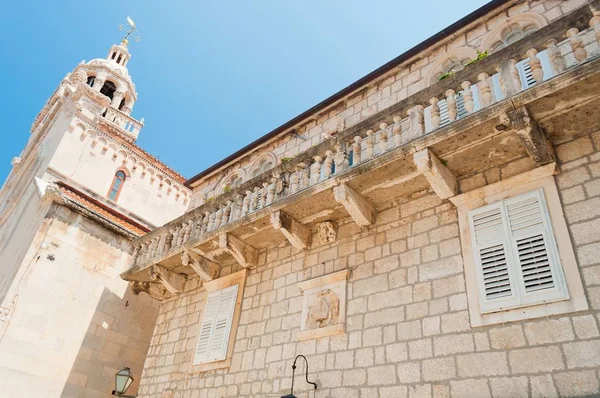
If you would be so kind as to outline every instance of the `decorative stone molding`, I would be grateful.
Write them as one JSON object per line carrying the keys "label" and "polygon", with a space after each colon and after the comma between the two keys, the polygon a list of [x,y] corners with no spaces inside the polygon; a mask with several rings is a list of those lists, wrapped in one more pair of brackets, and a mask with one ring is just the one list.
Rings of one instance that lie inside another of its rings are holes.
{"label": "decorative stone molding", "polygon": [[242,267],[247,268],[252,268],[256,266],[258,261],[258,251],[253,247],[245,243],[238,238],[228,233],[223,233],[219,235],[219,246],[223,249],[231,254]]}
{"label": "decorative stone molding", "polygon": [[153,281],[159,282],[163,284],[169,292],[175,294],[183,292],[185,287],[186,278],[182,275],[172,272],[163,267],[159,265],[155,264],[149,269],[150,279]]}
{"label": "decorative stone molding", "polygon": [[167,299],[171,297],[170,293],[164,285],[160,283],[155,283],[139,281],[135,281],[129,286],[134,295],[138,295],[143,292],[147,294],[153,298],[160,301]]}
{"label": "decorative stone molding", "polygon": [[219,270],[218,264],[210,260],[197,252],[196,250],[184,248],[184,251],[181,258],[183,266],[190,266],[194,271],[202,280],[206,282],[210,281],[214,279],[218,276]]}
{"label": "decorative stone molding", "polygon": [[527,152],[534,162],[539,166],[551,163],[555,161],[553,149],[544,132],[537,122],[531,118],[525,107],[520,107],[502,115],[501,120],[503,128],[513,130],[516,132]]}
{"label": "decorative stone molding", "polygon": [[426,148],[413,154],[413,159],[418,171],[421,172],[428,181],[436,194],[442,199],[446,199],[457,194],[457,183],[456,178],[449,169],[445,167],[443,163],[427,148]]}
{"label": "decorative stone molding", "polygon": [[295,220],[287,214],[281,211],[277,211],[271,214],[271,222],[274,228],[282,233],[290,243],[293,246],[302,250],[309,248],[311,240],[311,233],[310,228],[302,224]]}
{"label": "decorative stone molding", "polygon": [[344,327],[345,323],[346,305],[346,287],[349,271],[348,269],[298,283],[303,295],[303,304],[301,326],[298,335],[298,340],[304,340],[342,334],[345,332]]}
{"label": "decorative stone molding", "polygon": [[365,199],[345,184],[343,183],[333,188],[334,197],[336,201],[344,206],[356,224],[362,227],[366,227],[371,226],[374,222],[376,213],[374,207]]}
{"label": "decorative stone molding", "polygon": [[322,222],[316,225],[319,242],[321,244],[326,244],[335,242],[337,238],[337,226],[335,222],[329,221],[325,221],[327,222]]}

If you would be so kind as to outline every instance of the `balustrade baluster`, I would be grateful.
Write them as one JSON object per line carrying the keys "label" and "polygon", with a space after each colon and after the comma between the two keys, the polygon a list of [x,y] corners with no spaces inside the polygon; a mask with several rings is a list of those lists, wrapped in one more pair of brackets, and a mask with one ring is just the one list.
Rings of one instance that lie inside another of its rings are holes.
{"label": "balustrade baluster", "polygon": [[471,88],[471,84],[469,81],[465,81],[461,83],[461,87],[463,88],[464,108],[468,113],[472,113],[474,109],[473,93],[472,92]]}
{"label": "balustrade baluster", "polygon": [[216,229],[220,227],[223,216],[223,211],[224,205],[221,204],[215,214],[215,220],[213,229]]}
{"label": "balustrade baluster", "polygon": [[388,127],[386,123],[380,123],[379,128],[380,128],[379,137],[379,142],[380,154],[382,154],[387,151],[388,141],[388,136],[387,127]]}
{"label": "balustrade baluster", "polygon": [[547,53],[553,70],[556,74],[562,73],[566,68],[566,62],[563,57],[559,48],[558,47],[558,43],[556,39],[550,39],[544,44],[547,49]]}
{"label": "balustrade baluster", "polygon": [[260,192],[260,200],[259,204],[260,208],[264,208],[266,204],[267,195],[268,193],[268,189],[269,183],[267,182],[263,182],[262,185],[263,187]]}
{"label": "balustrade baluster", "polygon": [[297,167],[301,167],[300,184],[300,188],[303,189],[309,186],[310,184],[310,168],[304,163],[300,163]]}
{"label": "balustrade baluster", "polygon": [[455,90],[451,89],[450,89],[445,92],[446,97],[447,111],[448,117],[450,122],[455,121],[457,118],[458,114],[456,98],[456,94]]}
{"label": "balustrade baluster", "polygon": [[492,96],[492,92],[491,87],[489,83],[489,75],[486,73],[481,73],[477,76],[479,81],[478,85],[480,96],[480,100],[483,106],[489,106],[492,102],[493,97]]}
{"label": "balustrade baluster", "polygon": [[362,138],[359,136],[355,136],[354,139],[352,146],[353,158],[353,166],[354,166],[358,165],[361,161],[361,149]]}
{"label": "balustrade baluster", "polygon": [[163,233],[164,234],[161,234],[159,241],[158,254],[161,255],[165,253],[165,246],[167,238],[167,234]]}
{"label": "balustrade baluster", "polygon": [[365,140],[365,152],[363,158],[363,160],[368,160],[372,159],[374,151],[374,138],[373,136],[374,132],[373,130],[369,130],[366,132],[367,136]]}
{"label": "balustrade baluster", "polygon": [[334,156],[335,168],[335,172],[336,174],[348,168],[349,167],[349,163],[346,152],[343,147],[344,146],[340,143],[339,142],[336,146],[336,152]]}
{"label": "balustrade baluster", "polygon": [[238,219],[241,218],[242,214],[242,208],[244,199],[244,195],[242,194],[238,194],[234,202],[234,210],[230,218],[230,222]]}
{"label": "balustrade baluster", "polygon": [[146,259],[146,253],[147,243],[144,242],[140,244],[140,248],[138,256],[139,261],[137,262],[140,264],[144,263]]}
{"label": "balustrade baluster", "polygon": [[173,242],[175,230],[172,228],[171,227],[167,233],[165,243],[165,253],[173,247]]}
{"label": "balustrade baluster", "polygon": [[394,116],[393,119],[394,123],[393,130],[393,137],[394,147],[398,147],[401,145],[402,141],[402,137],[401,118],[400,116]]}
{"label": "balustrade baluster", "polygon": [[321,167],[322,157],[318,156],[314,156],[313,159],[314,159],[314,163],[310,165],[310,185],[313,185],[319,182],[320,177]]}
{"label": "balustrade baluster", "polygon": [[333,159],[333,152],[329,150],[327,150],[325,159],[323,163],[323,172],[321,173],[320,180],[324,180],[329,178],[330,177],[332,173]]}
{"label": "balustrade baluster", "polygon": [[220,226],[224,226],[225,225],[229,222],[229,218],[231,214],[232,206],[233,202],[230,200],[226,202],[226,204],[223,209],[223,212]]}
{"label": "balustrade baluster", "polygon": [[411,139],[413,139],[423,135],[425,131],[424,120],[424,107],[421,105],[417,105],[412,108],[408,111],[409,115],[410,128],[411,134]]}
{"label": "balustrade baluster", "polygon": [[439,100],[437,97],[432,97],[430,100],[431,107],[430,111],[431,115],[431,121],[434,128],[435,129],[436,129],[441,125],[440,109],[438,104]]}
{"label": "balustrade baluster", "polygon": [[179,226],[174,227],[174,228],[172,243],[172,247],[176,247],[178,246],[178,242],[180,231],[180,230]]}
{"label": "balustrade baluster", "polygon": [[589,23],[592,28],[594,32],[594,35],[599,45],[600,43],[600,10],[598,11],[594,11],[593,14],[594,16],[591,18]]}
{"label": "balustrade baluster", "polygon": [[299,181],[300,183],[299,173],[301,172],[301,168],[297,165],[295,166],[295,170],[290,176],[290,180],[289,178],[290,183],[289,194],[293,194],[297,192],[299,188]]}
{"label": "balustrade baluster", "polygon": [[578,62],[583,62],[587,57],[587,52],[585,48],[582,40],[579,36],[579,30],[576,28],[571,28],[566,32],[566,36],[570,39],[569,42],[574,54],[575,58]]}
{"label": "balustrade baluster", "polygon": [[205,211],[204,216],[202,221],[202,225],[201,234],[205,234],[209,229],[210,217],[210,213],[209,211]]}
{"label": "balustrade baluster", "polygon": [[250,190],[246,190],[246,194],[244,197],[242,204],[242,208],[241,215],[244,216],[248,214],[250,210],[250,207],[253,193]]}
{"label": "balustrade baluster", "polygon": [[265,202],[265,206],[272,204],[275,198],[276,190],[276,184],[278,179],[274,177],[272,178],[271,179],[271,183],[267,185],[267,190]]}
{"label": "balustrade baluster", "polygon": [[529,64],[531,71],[533,77],[537,84],[543,82],[543,71],[540,59],[537,56],[538,50],[534,48],[530,48],[526,53],[529,58]]}
{"label": "balustrade baluster", "polygon": [[249,211],[250,213],[256,211],[259,205],[260,201],[260,189],[259,187],[255,187],[251,198]]}
{"label": "balustrade baluster", "polygon": [[215,229],[216,221],[216,211],[212,211],[210,216],[208,225],[207,232],[211,231]]}
{"label": "balustrade baluster", "polygon": [[136,245],[134,248],[132,255],[132,262],[135,266],[136,265],[138,264],[138,260],[140,248],[140,245]]}

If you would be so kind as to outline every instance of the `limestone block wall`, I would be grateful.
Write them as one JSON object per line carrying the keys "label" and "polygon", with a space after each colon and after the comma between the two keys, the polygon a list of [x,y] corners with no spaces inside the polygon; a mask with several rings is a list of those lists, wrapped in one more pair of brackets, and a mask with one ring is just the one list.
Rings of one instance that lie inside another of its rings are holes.
{"label": "limestone block wall", "polygon": [[[598,326],[600,309],[600,132],[556,146],[563,172],[556,177],[590,310],[517,322],[474,328],[470,323],[457,216],[454,206],[431,192],[421,192],[391,203],[379,212],[375,227],[361,231],[350,219],[340,225],[337,242],[300,252],[284,244],[261,253],[259,266],[249,274],[244,294],[241,316],[230,369],[188,374],[203,308],[203,292],[192,279],[186,293],[161,304],[140,387],[140,397],[260,397],[279,396],[289,393],[292,361],[297,354],[305,354],[310,362],[310,376],[319,384],[318,397],[459,397],[576,396],[599,393],[600,335]],[[301,321],[302,299],[298,282],[345,268],[352,270],[348,285],[346,334],[299,342],[296,338]],[[533,168],[529,158],[523,158],[461,181],[463,189],[497,181]],[[297,374],[295,393],[300,397],[313,397],[302,377]]]}
{"label": "limestone block wall", "polygon": [[222,186],[232,175],[239,175],[244,180],[252,178],[254,169],[264,159],[275,162],[292,157],[329,138],[338,125],[348,128],[431,85],[449,60],[473,59],[476,55],[476,50],[491,50],[490,45],[500,36],[503,29],[522,21],[531,21],[524,23],[548,23],[585,4],[585,0],[566,0],[562,1],[548,0],[534,1],[514,1],[507,6],[449,36],[438,44],[412,58],[384,75],[334,104],[327,109],[301,122],[296,128],[301,138],[289,133],[284,133],[278,138],[252,153],[240,158],[237,162],[195,184],[191,202],[191,209],[201,205],[206,197],[216,196],[222,192]]}
{"label": "limestone block wall", "polygon": [[54,204],[49,209],[31,243],[6,296],[1,304],[9,312],[0,324],[0,378],[3,382],[0,397],[108,397],[114,386],[114,373],[126,366],[131,367],[136,379],[132,392],[136,390],[157,314],[156,303],[147,296],[134,296],[129,292],[128,283],[120,279],[119,275],[129,264],[130,241],[65,207]]}

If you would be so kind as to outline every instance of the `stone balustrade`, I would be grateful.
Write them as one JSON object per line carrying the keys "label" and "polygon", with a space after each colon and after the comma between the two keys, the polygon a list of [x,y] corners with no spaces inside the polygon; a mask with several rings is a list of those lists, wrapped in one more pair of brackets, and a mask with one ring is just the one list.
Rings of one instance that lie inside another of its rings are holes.
{"label": "stone balustrade", "polygon": [[143,120],[139,121],[119,110],[109,106],[106,110],[104,117],[107,120],[116,125],[128,135],[135,137],[138,136],[143,126]]}
{"label": "stone balustrade", "polygon": [[[391,106],[387,109],[355,125],[273,169],[207,202],[177,219],[135,241],[133,266],[139,269],[181,252],[187,241],[201,239],[205,235],[264,210],[285,198],[290,197],[368,162],[375,162],[380,156],[410,144],[413,140],[441,129],[453,130],[453,124],[527,89],[540,84],[598,56],[598,43],[600,39],[600,15],[594,15],[587,9],[572,13],[509,46],[490,55],[447,78]],[[126,119],[110,108],[107,117],[119,116],[119,123]]]}

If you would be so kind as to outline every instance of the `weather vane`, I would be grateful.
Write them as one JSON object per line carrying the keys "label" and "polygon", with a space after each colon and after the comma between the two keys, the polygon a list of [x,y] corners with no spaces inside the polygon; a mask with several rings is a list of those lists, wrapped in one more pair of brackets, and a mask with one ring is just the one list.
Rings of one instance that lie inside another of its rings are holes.
{"label": "weather vane", "polygon": [[[122,42],[126,44],[128,43],[128,38],[133,34],[131,33],[137,32],[136,26],[133,20],[128,16],[127,17],[127,22],[129,26],[130,27],[124,27],[123,23],[119,26],[119,30],[122,31],[126,31],[126,34],[122,40]],[[135,41],[138,42],[141,40],[140,36],[132,36]]]}

